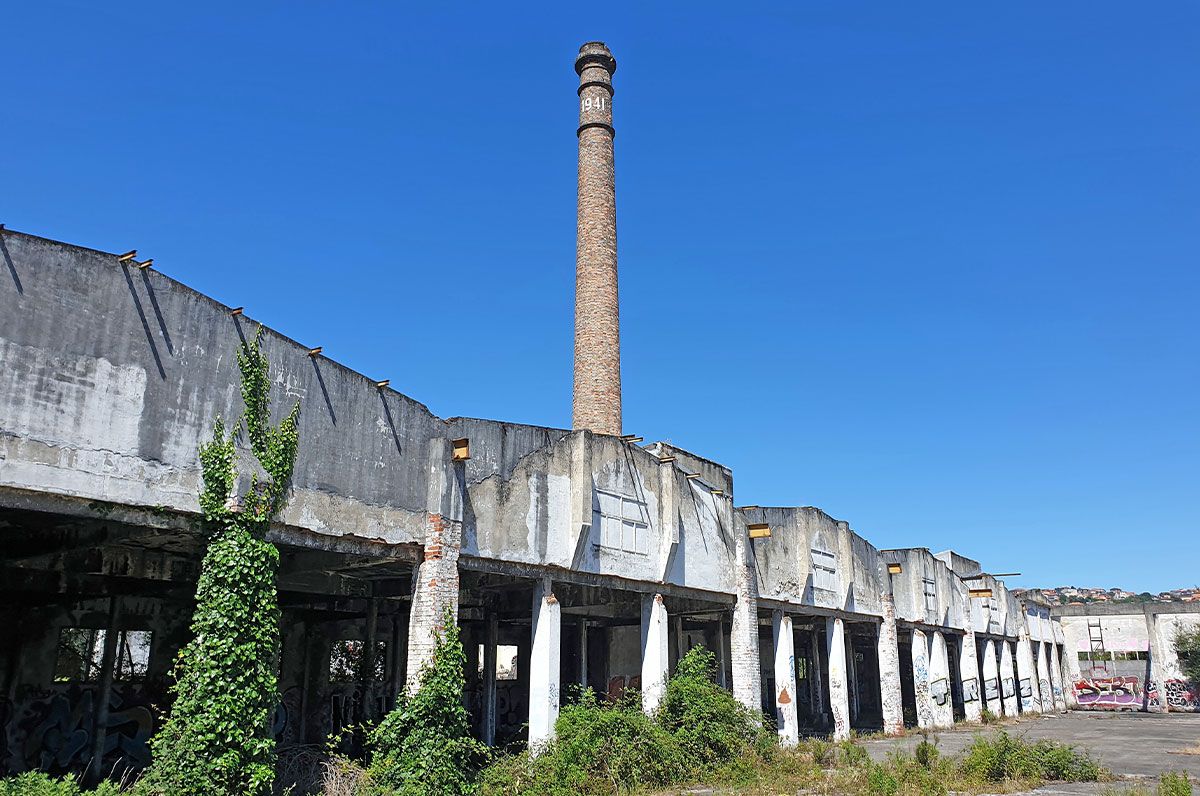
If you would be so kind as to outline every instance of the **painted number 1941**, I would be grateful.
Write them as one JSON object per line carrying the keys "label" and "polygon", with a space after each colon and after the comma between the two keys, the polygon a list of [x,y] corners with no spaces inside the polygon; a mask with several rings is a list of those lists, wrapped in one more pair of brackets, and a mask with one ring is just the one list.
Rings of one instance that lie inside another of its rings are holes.
{"label": "painted number 1941", "polygon": [[591,110],[595,108],[599,110],[604,110],[605,106],[605,99],[602,97],[595,98],[587,97],[582,100],[582,110],[585,111]]}

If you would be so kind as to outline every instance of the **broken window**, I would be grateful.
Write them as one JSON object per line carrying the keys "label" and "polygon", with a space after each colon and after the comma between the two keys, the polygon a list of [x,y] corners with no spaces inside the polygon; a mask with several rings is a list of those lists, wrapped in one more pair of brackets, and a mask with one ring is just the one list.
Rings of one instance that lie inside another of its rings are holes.
{"label": "broken window", "polygon": [[836,558],[834,554],[817,546],[813,546],[810,550],[811,555],[813,582],[813,588],[834,591],[838,591],[838,582],[836,566]]}
{"label": "broken window", "polygon": [[[514,645],[496,645],[496,680],[501,681],[515,681],[518,677],[518,647]],[[483,644],[478,644],[478,673],[482,676],[485,671],[485,648]]]}
{"label": "broken window", "polygon": [[649,525],[647,517],[646,503],[633,498],[610,492],[597,491],[600,534],[600,546],[643,554],[649,554]]}
{"label": "broken window", "polygon": [[[99,628],[67,627],[61,629],[58,642],[54,678],[55,682],[95,682],[101,679],[104,649],[107,630]],[[148,669],[152,637],[152,631],[136,630],[118,630],[113,676],[116,681],[130,682],[144,679]]]}
{"label": "broken window", "polygon": [[[332,643],[329,664],[329,683],[347,683],[358,682],[366,646],[364,641],[356,639],[341,639]],[[376,641],[373,661],[374,681],[381,682],[385,680],[387,644],[385,641]]]}

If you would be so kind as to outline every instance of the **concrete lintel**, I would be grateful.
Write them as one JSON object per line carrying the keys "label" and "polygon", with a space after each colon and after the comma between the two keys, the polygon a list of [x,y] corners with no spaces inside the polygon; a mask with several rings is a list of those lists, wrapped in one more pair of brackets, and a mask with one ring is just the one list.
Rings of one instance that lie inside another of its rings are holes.
{"label": "concrete lintel", "polygon": [[774,611],[781,611],[789,616],[798,617],[805,617],[838,618],[847,622],[880,624],[883,617],[871,614],[865,614],[768,598],[759,597],[757,602],[760,613],[760,617],[769,619]]}
{"label": "concrete lintel", "polygon": [[585,586],[604,587],[641,594],[660,594],[667,597],[710,602],[722,606],[732,606],[736,599],[734,595],[671,584],[637,580],[607,574],[583,572],[550,565],[541,565],[464,555],[459,558],[459,569],[472,571],[513,576],[538,580],[548,577],[557,583],[567,583]]}

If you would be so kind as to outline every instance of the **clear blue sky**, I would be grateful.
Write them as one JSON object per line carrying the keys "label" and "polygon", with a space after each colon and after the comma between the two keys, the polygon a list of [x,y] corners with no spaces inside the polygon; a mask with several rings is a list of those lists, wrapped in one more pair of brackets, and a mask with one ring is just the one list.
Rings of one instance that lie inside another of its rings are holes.
{"label": "clear blue sky", "polygon": [[1200,6],[1190,2],[794,3],[785,10],[751,4],[557,3],[532,13],[508,4],[454,6],[338,3],[15,3],[4,12],[1,221],[16,229],[115,252],[136,247],[170,275],[369,375],[385,379],[443,416],[470,415],[557,426],[570,424],[576,137],[575,52],[583,40],[605,39],[618,57],[615,106],[626,430],[676,443],[733,467],[739,504],[820,506],[881,546],[953,547],[1024,585],[1083,584],[1157,590],[1200,582],[1198,372],[1200,287]]}

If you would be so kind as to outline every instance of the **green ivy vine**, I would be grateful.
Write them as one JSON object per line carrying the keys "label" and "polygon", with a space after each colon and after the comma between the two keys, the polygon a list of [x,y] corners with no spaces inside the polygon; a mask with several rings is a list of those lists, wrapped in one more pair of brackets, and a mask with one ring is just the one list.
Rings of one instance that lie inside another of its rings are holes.
{"label": "green ivy vine", "polygon": [[[196,606],[192,624],[193,639],[181,652],[175,667],[174,702],[170,716],[151,742],[154,762],[139,786],[143,793],[177,796],[269,794],[274,778],[275,748],[270,724],[279,699],[277,675],[280,650],[280,616],[276,586],[279,552],[264,536],[285,501],[298,447],[299,402],[277,426],[270,423],[270,365],[260,346],[262,327],[251,342],[245,343],[237,353],[245,413],[228,432],[220,419],[216,420],[212,440],[199,447],[203,484],[199,497],[208,544],[196,592]],[[242,429],[262,472],[251,473],[248,492],[239,500],[235,490],[238,474],[237,442]]]}

